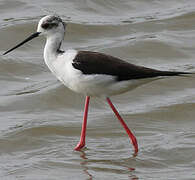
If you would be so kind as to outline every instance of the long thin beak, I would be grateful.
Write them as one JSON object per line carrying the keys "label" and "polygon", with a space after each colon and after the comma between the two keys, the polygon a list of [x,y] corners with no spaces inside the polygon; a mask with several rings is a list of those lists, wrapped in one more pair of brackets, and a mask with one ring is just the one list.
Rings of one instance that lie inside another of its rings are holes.
{"label": "long thin beak", "polygon": [[2,54],[5,55],[17,48],[21,46],[27,42],[39,36],[40,32],[36,32],[34,33],[27,38],[23,41],[12,48],[8,50],[4,53]]}

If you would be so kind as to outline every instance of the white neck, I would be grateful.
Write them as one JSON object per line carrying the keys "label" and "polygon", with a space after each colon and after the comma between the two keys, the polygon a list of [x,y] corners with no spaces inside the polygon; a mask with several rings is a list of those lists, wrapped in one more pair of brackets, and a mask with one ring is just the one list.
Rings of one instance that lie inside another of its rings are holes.
{"label": "white neck", "polygon": [[46,64],[50,67],[51,63],[57,58],[58,52],[58,51],[60,48],[63,38],[62,34],[58,33],[55,34],[47,37],[47,38],[44,50],[44,59]]}

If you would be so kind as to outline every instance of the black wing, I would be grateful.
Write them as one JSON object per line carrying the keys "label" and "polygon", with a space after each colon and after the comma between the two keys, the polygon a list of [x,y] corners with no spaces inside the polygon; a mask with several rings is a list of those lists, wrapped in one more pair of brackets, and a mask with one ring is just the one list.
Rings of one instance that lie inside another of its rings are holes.
{"label": "black wing", "polygon": [[115,76],[118,81],[129,80],[135,79],[148,78],[160,76],[174,76],[182,74],[189,74],[191,73],[183,72],[163,71],[161,71],[153,69],[135,65],[124,61],[118,58],[108,55],[96,52],[84,51],[79,51],[72,64],[74,68],[78,69],[78,70],[82,71],[83,74],[102,74]]}

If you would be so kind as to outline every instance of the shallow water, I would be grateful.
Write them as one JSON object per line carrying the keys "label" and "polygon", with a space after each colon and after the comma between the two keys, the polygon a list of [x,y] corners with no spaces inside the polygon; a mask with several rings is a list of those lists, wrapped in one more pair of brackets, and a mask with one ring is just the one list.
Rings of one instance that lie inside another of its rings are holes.
{"label": "shallow water", "polygon": [[[84,102],[84,97],[72,92],[65,87],[50,73],[43,60],[42,54],[45,38],[38,38],[5,56],[0,56],[0,138],[0,179],[11,180],[19,179],[24,180],[97,179],[195,179],[195,130],[195,76],[165,78],[143,85],[132,91],[112,98],[113,102],[120,111],[126,122],[136,135],[138,140],[140,150],[137,156],[133,156],[133,149],[128,138],[106,103],[102,99],[93,98],[90,103],[90,108],[87,135],[87,147],[81,152],[72,151],[79,140]],[[45,15],[57,13],[68,23],[67,33],[63,45],[64,49],[71,48],[103,52],[126,60],[133,63],[163,70],[174,70],[195,72],[195,1],[191,0],[143,0],[139,1],[133,0],[125,0],[121,1],[115,0],[106,1],[102,0],[65,0],[47,1],[29,0],[0,0],[0,54],[22,40],[35,31],[38,20]]]}

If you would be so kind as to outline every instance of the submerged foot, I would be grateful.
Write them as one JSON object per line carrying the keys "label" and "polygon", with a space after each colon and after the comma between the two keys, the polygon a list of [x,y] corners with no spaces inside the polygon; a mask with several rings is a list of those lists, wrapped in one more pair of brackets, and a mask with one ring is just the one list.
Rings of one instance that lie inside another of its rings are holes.
{"label": "submerged foot", "polygon": [[74,149],[74,150],[79,151],[84,147],[85,147],[85,142],[79,142],[75,148]]}

